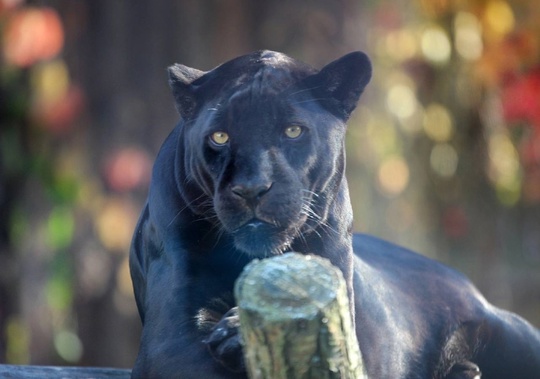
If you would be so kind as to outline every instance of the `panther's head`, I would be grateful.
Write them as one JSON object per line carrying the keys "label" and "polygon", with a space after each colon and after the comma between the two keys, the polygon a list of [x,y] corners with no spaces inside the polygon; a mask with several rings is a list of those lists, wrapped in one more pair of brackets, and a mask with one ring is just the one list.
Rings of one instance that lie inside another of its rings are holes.
{"label": "panther's head", "polygon": [[301,238],[325,224],[328,214],[343,182],[345,125],[371,75],[371,66],[365,54],[358,52],[349,54],[329,64],[319,71],[277,52],[261,51],[234,59],[208,72],[204,72],[176,64],[169,68],[169,77],[177,108],[183,119],[179,152],[176,163],[177,184],[195,213],[213,223],[215,228],[233,237],[236,248],[252,256],[261,257],[277,254],[287,249],[296,238]]}

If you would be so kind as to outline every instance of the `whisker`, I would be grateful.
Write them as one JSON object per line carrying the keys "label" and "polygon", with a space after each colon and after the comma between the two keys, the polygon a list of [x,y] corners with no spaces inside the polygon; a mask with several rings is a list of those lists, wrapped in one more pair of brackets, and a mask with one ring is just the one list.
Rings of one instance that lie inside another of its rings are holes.
{"label": "whisker", "polygon": [[292,105],[296,105],[306,103],[313,102],[321,100],[327,100],[331,98],[327,97],[324,97],[326,98],[318,98],[306,100],[304,100],[292,103]]}
{"label": "whisker", "polygon": [[315,233],[321,240],[322,238],[322,236],[321,235],[315,227],[308,225],[306,226],[309,228],[309,232]]}
{"label": "whisker", "polygon": [[321,230],[325,231],[328,235],[333,234],[339,234],[337,230],[328,223],[328,220],[323,219],[323,216],[316,212],[315,208],[317,204],[315,199],[320,196],[314,192],[309,190],[303,189],[302,191],[308,195],[311,195],[311,197],[305,196],[302,197],[302,202],[301,213],[305,215],[308,219],[314,221],[315,226],[305,224],[309,231],[315,233],[318,237],[322,239],[322,236],[317,229],[317,225],[321,227]]}
{"label": "whisker", "polygon": [[314,197],[318,198],[319,196],[320,195],[315,192],[307,189],[302,189],[301,191],[306,193]]}
{"label": "whisker", "polygon": [[287,97],[288,97],[304,92],[310,91],[316,89],[323,87],[321,86],[314,86],[316,87],[312,87],[299,90],[295,92],[293,92],[287,95]]}
{"label": "whisker", "polygon": [[194,203],[199,200],[206,195],[202,194],[201,195],[185,205],[182,209],[179,210],[169,223],[168,222],[167,228],[169,228],[180,215],[183,212],[187,209]]}
{"label": "whisker", "polygon": [[[213,246],[212,245],[213,250],[218,244],[221,239],[222,236],[224,235],[225,231],[224,229],[216,226],[218,230],[217,233],[215,242]],[[214,229],[213,227],[212,229]]]}
{"label": "whisker", "polygon": [[295,230],[295,232],[297,236],[303,244],[307,246],[307,241],[305,237],[300,228],[301,227],[296,227]]}

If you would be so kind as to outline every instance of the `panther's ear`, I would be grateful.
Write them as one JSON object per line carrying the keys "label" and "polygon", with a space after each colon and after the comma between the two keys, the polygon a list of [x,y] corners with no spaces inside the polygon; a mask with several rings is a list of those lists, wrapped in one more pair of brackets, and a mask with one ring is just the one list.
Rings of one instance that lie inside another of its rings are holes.
{"label": "panther's ear", "polygon": [[[359,52],[352,52],[330,63],[324,67],[315,75],[306,78],[307,84],[323,99],[322,103],[327,104],[333,107],[337,104],[337,109],[333,109],[339,115],[345,119],[347,119],[355,108],[362,92],[370,80],[372,73],[372,69],[370,61],[366,54]],[[325,97],[335,100],[329,103],[324,102]]]}
{"label": "panther's ear", "polygon": [[205,74],[205,72],[179,64],[175,64],[168,68],[169,82],[176,103],[176,107],[178,111],[183,118],[189,118],[195,109],[197,102],[195,90],[193,82]]}

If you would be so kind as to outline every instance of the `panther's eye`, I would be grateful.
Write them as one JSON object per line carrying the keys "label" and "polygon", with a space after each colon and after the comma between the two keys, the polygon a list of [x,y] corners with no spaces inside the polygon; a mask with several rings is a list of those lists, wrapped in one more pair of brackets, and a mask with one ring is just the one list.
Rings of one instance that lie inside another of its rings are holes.
{"label": "panther's eye", "polygon": [[293,139],[299,138],[303,131],[303,129],[301,126],[293,125],[294,126],[290,126],[285,129],[285,134],[288,138]]}
{"label": "panther's eye", "polygon": [[222,146],[228,143],[229,139],[229,135],[225,132],[221,131],[217,131],[210,135],[210,138],[213,143],[218,146]]}

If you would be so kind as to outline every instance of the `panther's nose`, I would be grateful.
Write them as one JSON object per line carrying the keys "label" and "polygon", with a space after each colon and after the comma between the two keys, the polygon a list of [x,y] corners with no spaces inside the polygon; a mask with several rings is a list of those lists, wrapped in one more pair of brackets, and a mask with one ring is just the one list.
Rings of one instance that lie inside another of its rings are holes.
{"label": "panther's nose", "polygon": [[231,187],[231,191],[236,195],[246,200],[257,200],[270,190],[272,183],[270,182],[265,182],[263,183],[256,183],[236,184]]}

